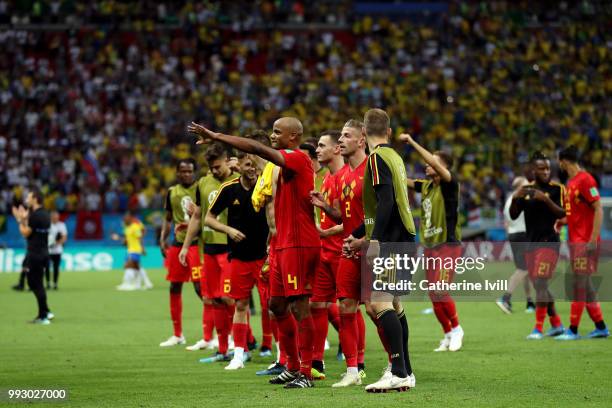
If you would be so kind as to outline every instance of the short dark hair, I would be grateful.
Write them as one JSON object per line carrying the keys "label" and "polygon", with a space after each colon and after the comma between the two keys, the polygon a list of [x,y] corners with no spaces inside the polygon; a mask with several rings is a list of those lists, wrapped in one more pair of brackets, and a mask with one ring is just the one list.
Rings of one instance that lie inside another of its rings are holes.
{"label": "short dark hair", "polygon": [[261,129],[257,129],[250,133],[250,134],[246,135],[246,137],[252,139],[261,143],[267,146],[271,146],[270,138],[268,133]]}
{"label": "short dark hair", "polygon": [[311,145],[316,148],[318,145],[318,138],[314,137],[310,137],[305,140],[304,140],[302,144],[306,144]]}
{"label": "short dark hair", "polygon": [[438,150],[433,153],[433,154],[438,156],[446,165],[448,169],[452,168],[454,164],[454,160],[452,156],[448,153],[446,151]]}
{"label": "short dark hair", "polygon": [[215,160],[228,157],[228,152],[225,146],[221,142],[217,142],[210,145],[207,149],[205,153],[206,162],[210,163]]}
{"label": "short dark hair", "polygon": [[328,130],[321,133],[320,137],[327,136],[331,137],[329,138],[335,143],[333,144],[338,144],[339,139],[341,135],[341,132],[337,130]]}
{"label": "short dark hair", "polygon": [[183,159],[179,159],[177,162],[176,166],[176,170],[179,170],[180,165],[183,164],[192,165],[194,169],[194,171],[196,170],[197,166],[195,159],[191,158],[185,158]]}
{"label": "short dark hair", "polygon": [[44,201],[44,197],[41,190],[37,187],[35,186],[31,186],[29,189],[29,191],[36,200],[39,205],[42,205]]}
{"label": "short dark hair", "polygon": [[240,160],[248,156],[249,154],[243,151],[239,150],[238,150],[235,157]]}
{"label": "short dark hair", "polygon": [[540,151],[535,151],[532,155],[530,159],[530,163],[535,163],[536,161],[543,160],[547,161],[549,159],[545,154]]}
{"label": "short dark hair", "polygon": [[367,111],[364,116],[364,122],[366,130],[366,135],[371,136],[387,136],[387,131],[390,126],[390,119],[388,115],[385,111],[381,109],[375,108]]}
{"label": "short dark hair", "polygon": [[298,147],[302,150],[306,150],[307,151],[310,158],[312,159],[316,159],[317,157],[316,153],[316,149],[312,144],[308,143],[303,143]]}
{"label": "short dark hair", "polygon": [[558,156],[560,161],[561,160],[566,160],[573,163],[577,163],[579,159],[579,152],[576,146],[575,145],[571,145],[560,151]]}

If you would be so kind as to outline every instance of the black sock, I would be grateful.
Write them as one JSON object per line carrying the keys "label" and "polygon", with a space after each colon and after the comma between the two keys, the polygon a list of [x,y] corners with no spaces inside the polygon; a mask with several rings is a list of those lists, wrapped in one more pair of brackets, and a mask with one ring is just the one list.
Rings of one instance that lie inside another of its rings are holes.
{"label": "black sock", "polygon": [[408,375],[412,375],[412,371],[410,362],[408,344],[409,334],[409,330],[407,321],[404,310],[398,315],[399,322],[402,328],[402,342],[404,357],[405,367]]}
{"label": "black sock", "polygon": [[578,332],[578,327],[576,326],[571,325],[569,328],[572,332],[572,333],[577,334]]}
{"label": "black sock", "polygon": [[407,375],[404,358],[403,347],[403,330],[395,310],[391,309],[386,309],[378,314],[378,320],[382,327],[386,338],[388,342],[391,353],[391,370],[392,374],[405,379]]}
{"label": "black sock", "polygon": [[316,360],[312,360],[312,368],[313,368],[322,373],[324,372],[324,365],[322,361]]}
{"label": "black sock", "polygon": [[510,303],[512,295],[511,294],[506,292],[502,297],[502,301],[507,302],[505,303]]}
{"label": "black sock", "polygon": [[596,328],[600,330],[604,330],[606,327],[606,325],[604,321],[602,320],[600,321],[595,323]]}
{"label": "black sock", "polygon": [[358,371],[366,370],[365,369],[365,363],[358,363]]}
{"label": "black sock", "polygon": [[548,302],[547,308],[547,312],[548,316],[555,316],[556,314],[556,312],[554,302]]}

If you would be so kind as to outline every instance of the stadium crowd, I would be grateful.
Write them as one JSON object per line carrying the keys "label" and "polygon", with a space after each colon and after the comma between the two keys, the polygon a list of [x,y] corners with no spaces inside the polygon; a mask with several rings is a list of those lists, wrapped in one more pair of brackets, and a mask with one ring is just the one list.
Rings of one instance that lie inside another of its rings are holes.
{"label": "stadium crowd", "polygon": [[[583,151],[586,168],[597,174],[612,171],[611,111],[612,81],[610,7],[584,2],[534,14],[524,7],[501,2],[454,5],[435,24],[351,15],[349,2],[308,7],[300,1],[225,2],[212,6],[188,2],[34,1],[0,2],[0,40],[0,211],[7,212],[14,199],[21,199],[22,187],[36,180],[47,194],[46,207],[69,213],[78,209],[113,211],[143,208],[162,208],[163,189],[173,181],[175,159],[194,154],[193,141],[184,130],[192,120],[213,125],[216,129],[243,134],[257,128],[269,130],[272,119],[290,113],[304,120],[306,136],[316,136],[327,129],[340,127],[349,117],[361,117],[367,107],[385,107],[397,132],[408,131],[430,149],[447,149],[456,157],[462,192],[461,209],[488,208],[500,210],[511,181],[533,149],[538,148],[554,156],[558,148],[573,142]],[[59,31],[25,30],[10,25],[20,23],[66,23],[83,21],[82,28]],[[410,176],[422,176],[424,168],[417,154],[405,147],[404,156]],[[294,23],[292,28],[254,28],[267,21]],[[328,22],[330,29],[313,29],[302,22]],[[132,21],[129,29],[115,27],[118,22]]]}

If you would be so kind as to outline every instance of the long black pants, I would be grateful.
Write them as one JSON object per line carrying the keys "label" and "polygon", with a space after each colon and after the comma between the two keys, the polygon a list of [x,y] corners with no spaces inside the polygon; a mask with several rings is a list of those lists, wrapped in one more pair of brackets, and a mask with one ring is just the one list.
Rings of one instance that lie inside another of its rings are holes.
{"label": "long black pants", "polygon": [[48,259],[49,259],[47,266],[45,270],[45,282],[48,288],[49,287],[51,278],[51,267],[53,267],[53,282],[55,286],[57,286],[60,268],[61,254],[50,254]]}
{"label": "long black pants", "polygon": [[46,318],[49,311],[45,289],[43,283],[44,272],[48,263],[48,255],[27,254],[25,263],[27,280],[29,286],[36,298],[38,305],[38,318]]}

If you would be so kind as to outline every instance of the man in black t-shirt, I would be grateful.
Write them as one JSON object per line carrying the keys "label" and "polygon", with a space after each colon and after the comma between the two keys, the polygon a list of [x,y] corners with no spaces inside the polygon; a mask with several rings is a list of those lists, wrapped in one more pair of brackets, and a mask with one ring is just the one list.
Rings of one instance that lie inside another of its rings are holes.
{"label": "man in black t-shirt", "polygon": [[536,291],[536,323],[534,329],[526,338],[532,340],[538,340],[543,338],[542,329],[546,314],[550,316],[551,329],[547,332],[546,336],[556,336],[563,333],[564,329],[559,316],[556,312],[552,295],[548,288],[548,283],[555,270],[559,254],[559,237],[554,228],[556,221],[565,217],[563,198],[565,194],[563,185],[550,181],[550,160],[540,152],[535,152],[531,160],[535,175],[535,181],[519,189],[513,196],[509,212],[512,219],[517,219],[522,211],[525,215],[526,234],[529,241],[529,246],[525,255],[529,275]]}
{"label": "man in black t-shirt", "polygon": [[30,191],[26,197],[26,208],[22,206],[12,208],[13,214],[19,225],[19,230],[21,234],[27,241],[27,251],[24,263],[28,284],[37,299],[38,307],[38,316],[30,323],[48,325],[54,316],[49,310],[47,303],[45,289],[43,283],[43,278],[45,269],[48,263],[48,234],[50,226],[50,217],[48,212],[42,207],[43,199],[42,193],[36,187]]}
{"label": "man in black t-shirt", "polygon": [[[258,177],[256,166],[251,156],[241,152],[238,156],[241,177],[223,184],[220,189],[218,194],[210,206],[205,219],[205,224],[215,230],[227,234],[229,250],[228,258],[229,262],[230,278],[229,282],[224,282],[224,286],[229,285],[229,294],[236,302],[236,309],[234,314],[232,331],[235,344],[234,357],[226,369],[233,370],[244,368],[244,353],[247,346],[247,334],[249,329],[247,321],[250,293],[255,284],[259,282],[262,267],[266,257],[268,227],[265,212],[256,212],[253,207],[251,199]],[[223,224],[216,217],[228,208],[227,217],[227,225]]]}

